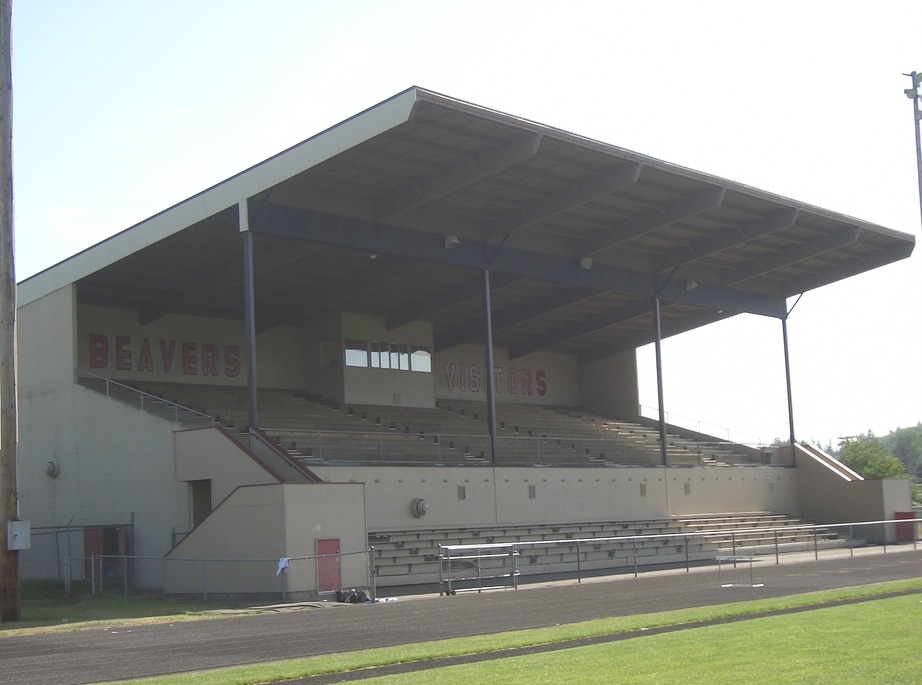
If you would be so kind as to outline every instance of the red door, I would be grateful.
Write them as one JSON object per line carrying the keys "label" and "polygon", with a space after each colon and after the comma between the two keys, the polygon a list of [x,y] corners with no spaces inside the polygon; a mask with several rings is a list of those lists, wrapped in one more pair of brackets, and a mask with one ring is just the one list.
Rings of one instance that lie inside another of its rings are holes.
{"label": "red door", "polygon": [[340,557],[340,539],[316,539],[316,553],[318,557],[317,568],[317,584],[318,592],[333,592],[342,589],[341,580]]}

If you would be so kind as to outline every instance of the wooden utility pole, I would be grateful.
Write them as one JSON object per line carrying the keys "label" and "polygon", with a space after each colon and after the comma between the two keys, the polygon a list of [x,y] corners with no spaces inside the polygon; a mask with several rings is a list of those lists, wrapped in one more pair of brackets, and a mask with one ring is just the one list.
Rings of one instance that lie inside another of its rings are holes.
{"label": "wooden utility pole", "polygon": [[18,519],[18,502],[16,465],[17,425],[16,384],[17,380],[16,349],[16,288],[14,262],[12,156],[12,123],[11,0],[0,0],[0,622],[19,621],[21,602],[19,570],[19,551],[9,549],[8,523]]}

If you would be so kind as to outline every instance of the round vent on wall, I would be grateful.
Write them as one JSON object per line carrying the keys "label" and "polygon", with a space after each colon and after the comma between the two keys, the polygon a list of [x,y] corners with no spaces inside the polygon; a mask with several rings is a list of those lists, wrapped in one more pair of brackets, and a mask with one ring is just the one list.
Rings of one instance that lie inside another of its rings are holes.
{"label": "round vent on wall", "polygon": [[417,498],[412,501],[411,510],[413,516],[419,518],[425,516],[428,511],[428,504],[425,499]]}
{"label": "round vent on wall", "polygon": [[46,475],[52,478],[54,478],[58,476],[60,472],[60,468],[56,461],[52,460],[49,460],[46,465]]}

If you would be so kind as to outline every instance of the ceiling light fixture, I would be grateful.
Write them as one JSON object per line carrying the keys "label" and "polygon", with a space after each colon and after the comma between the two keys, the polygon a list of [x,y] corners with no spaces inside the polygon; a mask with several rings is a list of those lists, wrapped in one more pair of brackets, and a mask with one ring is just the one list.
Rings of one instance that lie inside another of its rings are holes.
{"label": "ceiling light fixture", "polygon": [[453,234],[450,234],[445,237],[444,242],[444,249],[455,249],[460,245],[460,241],[457,236]]}

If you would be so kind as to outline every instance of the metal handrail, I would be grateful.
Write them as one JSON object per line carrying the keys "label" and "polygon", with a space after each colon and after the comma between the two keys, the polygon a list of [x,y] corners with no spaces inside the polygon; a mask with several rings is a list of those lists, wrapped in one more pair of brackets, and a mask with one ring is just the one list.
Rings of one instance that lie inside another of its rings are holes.
{"label": "metal handrail", "polygon": [[[81,378],[89,378],[101,381],[105,384],[105,396],[112,397],[110,388],[118,388],[137,398],[141,409],[147,411],[151,411],[144,403],[155,403],[172,408],[174,416],[174,422],[179,423],[180,414],[190,414],[209,423],[217,423],[216,418],[206,413],[176,402],[165,399],[131,386],[83,369],[76,368],[75,373],[75,380],[79,385]],[[92,387],[81,384],[84,387]]]}
{"label": "metal handrail", "polygon": [[[440,586],[447,582],[449,589],[453,589],[450,574],[444,574],[442,567],[445,562],[460,558],[472,561],[481,558],[525,554],[529,548],[567,547],[576,549],[575,565],[578,583],[583,579],[579,553],[581,545],[630,544],[633,558],[634,576],[639,576],[638,551],[638,542],[661,540],[677,541],[681,539],[685,552],[685,568],[688,572],[692,566],[687,543],[694,539],[712,540],[718,536],[729,534],[731,540],[730,555],[735,558],[741,545],[738,539],[746,536],[771,534],[776,565],[780,563],[781,550],[778,537],[799,531],[812,533],[812,545],[815,560],[819,558],[819,536],[838,529],[846,530],[850,556],[854,556],[855,538],[855,528],[893,524],[913,526],[913,549],[918,550],[918,525],[922,524],[922,518],[908,518],[829,524],[805,524],[737,529],[730,528],[723,531],[701,531],[622,536],[553,539],[439,546],[440,572]],[[888,543],[885,536],[881,546],[886,554]],[[476,552],[465,556],[463,552]],[[757,549],[766,545],[756,545]],[[754,554],[750,556],[768,556]]]}

